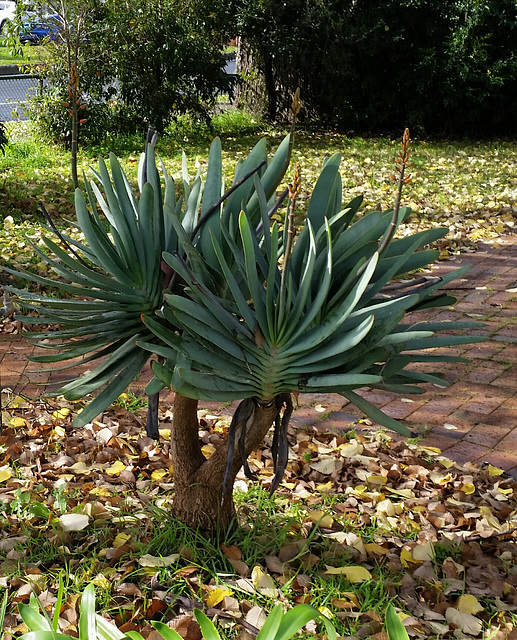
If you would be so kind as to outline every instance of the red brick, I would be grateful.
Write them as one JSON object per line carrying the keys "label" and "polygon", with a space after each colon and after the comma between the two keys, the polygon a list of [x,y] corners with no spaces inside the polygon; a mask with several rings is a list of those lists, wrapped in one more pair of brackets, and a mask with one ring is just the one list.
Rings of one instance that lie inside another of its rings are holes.
{"label": "red brick", "polygon": [[514,468],[517,464],[517,452],[514,454],[507,452],[497,450],[491,452],[484,457],[483,462],[485,462],[501,469],[508,470]]}
{"label": "red brick", "polygon": [[418,427],[435,426],[444,423],[444,416],[438,413],[428,412],[426,410],[426,404],[422,408],[412,413],[408,418],[408,422]]}
{"label": "red brick", "polygon": [[511,454],[517,454],[517,429],[514,427],[512,431],[496,445],[495,449]]}
{"label": "red brick", "polygon": [[428,413],[437,414],[446,417],[450,415],[465,403],[466,399],[462,397],[456,397],[456,395],[439,395],[426,403],[422,410]]}
{"label": "red brick", "polygon": [[423,446],[427,446],[439,448],[443,452],[448,452],[450,449],[458,444],[458,440],[449,436],[441,435],[434,434],[434,429],[420,442]]}
{"label": "red brick", "polygon": [[463,442],[456,443],[451,447],[447,449],[447,456],[458,463],[472,462],[484,459],[490,452],[490,449],[479,444],[462,441]]}
{"label": "red brick", "polygon": [[502,349],[496,354],[492,355],[492,360],[503,362],[517,362],[517,344],[513,343],[506,344],[502,343]]}
{"label": "red brick", "polygon": [[488,447],[493,448],[507,435],[511,429],[507,427],[481,424],[472,428],[465,436],[464,441],[466,442],[470,442]]}
{"label": "red brick", "polygon": [[497,380],[498,383],[503,383],[504,379],[505,365],[501,364],[497,367],[495,363],[493,365],[477,367],[467,375],[469,380],[476,383],[486,384],[491,383]]}
{"label": "red brick", "polygon": [[411,414],[420,408],[424,403],[424,401],[403,402],[400,398],[399,400],[393,400],[382,407],[382,411],[394,418],[400,420],[404,420]]}

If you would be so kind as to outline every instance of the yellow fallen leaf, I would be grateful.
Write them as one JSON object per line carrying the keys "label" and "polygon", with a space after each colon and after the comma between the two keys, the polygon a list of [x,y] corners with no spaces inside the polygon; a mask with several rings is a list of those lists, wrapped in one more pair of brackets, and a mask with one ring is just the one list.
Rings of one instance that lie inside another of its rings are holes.
{"label": "yellow fallen leaf", "polygon": [[479,510],[482,517],[488,525],[488,526],[497,531],[501,531],[501,526],[499,521],[492,513],[488,506],[480,506]]}
{"label": "yellow fallen leaf", "polygon": [[429,474],[430,480],[435,484],[441,486],[445,486],[449,483],[454,479],[452,473],[443,474],[434,471]]}
{"label": "yellow fallen leaf", "polygon": [[151,479],[154,481],[158,481],[164,477],[168,475],[168,471],[164,469],[157,469],[153,471],[151,475]]}
{"label": "yellow fallen leaf", "polygon": [[342,609],[348,609],[357,608],[359,609],[361,605],[357,596],[354,592],[340,592],[341,598],[336,598],[332,600],[332,604],[335,608]]}
{"label": "yellow fallen leaf", "polygon": [[441,454],[442,450],[436,447],[422,446],[419,449],[429,454],[433,455],[437,454]]}
{"label": "yellow fallen leaf", "polygon": [[385,487],[384,492],[388,492],[406,499],[413,499],[416,497],[414,492],[410,489],[393,489],[389,487]]}
{"label": "yellow fallen leaf", "polygon": [[356,565],[356,566],[331,567],[327,566],[325,574],[332,575],[343,575],[350,583],[357,583],[366,581],[372,579],[372,574],[364,567]]}
{"label": "yellow fallen leaf", "polygon": [[456,608],[460,611],[474,615],[484,610],[484,608],[479,602],[475,596],[469,594],[465,594],[460,596],[456,605]]}
{"label": "yellow fallen leaf", "polygon": [[320,606],[319,608],[318,606],[318,611],[324,616],[329,619],[331,619],[335,616],[334,615],[330,609],[328,607],[324,606]]}
{"label": "yellow fallen leaf", "polygon": [[13,428],[21,428],[27,426],[27,420],[21,417],[16,416],[11,418],[9,422],[9,426]]}
{"label": "yellow fallen leaf", "polygon": [[310,520],[315,524],[321,527],[326,528],[331,528],[333,524],[333,518],[330,514],[325,514],[325,512],[317,510],[318,511],[313,511],[308,514]]}
{"label": "yellow fallen leaf", "polygon": [[415,564],[415,560],[413,557],[411,550],[404,548],[401,551],[400,556],[400,560],[403,567],[409,567],[410,563]]}
{"label": "yellow fallen leaf", "polygon": [[366,482],[369,484],[378,485],[382,485],[386,484],[387,480],[387,478],[383,476],[379,475],[374,475],[366,477]]}
{"label": "yellow fallen leaf", "polygon": [[171,436],[171,429],[163,428],[164,429],[159,429],[159,433],[160,437],[167,441],[170,440]]}
{"label": "yellow fallen leaf", "polygon": [[113,542],[113,547],[118,548],[122,546],[128,542],[131,538],[131,535],[122,533],[118,533]]}
{"label": "yellow fallen leaf", "polygon": [[5,466],[1,468],[0,469],[0,484],[1,482],[5,482],[8,480],[12,477],[12,470],[8,467],[10,466]]}
{"label": "yellow fallen leaf", "polygon": [[93,487],[89,492],[89,494],[94,495],[101,497],[108,497],[112,495],[112,493],[109,489],[105,488],[97,487]]}
{"label": "yellow fallen leaf", "polygon": [[119,475],[122,471],[126,469],[126,465],[124,463],[119,460],[117,460],[109,467],[105,469],[105,473],[109,475],[114,476]]}
{"label": "yellow fallen leaf", "polygon": [[225,588],[217,588],[210,591],[210,592],[206,601],[206,605],[209,607],[214,607],[218,604],[223,601],[226,596],[230,596],[232,593],[229,589]]}
{"label": "yellow fallen leaf", "polygon": [[499,487],[498,488],[498,492],[504,495],[509,495],[513,493],[513,489],[511,488],[504,489]]}
{"label": "yellow fallen leaf", "polygon": [[326,492],[330,491],[333,487],[333,483],[330,481],[329,481],[326,483],[317,485],[316,488],[317,491],[322,492]]}
{"label": "yellow fallen leaf", "polygon": [[262,568],[258,565],[253,568],[251,575],[252,584],[258,592],[265,596],[274,598],[278,597],[279,592],[272,577],[268,573],[264,572]]}
{"label": "yellow fallen leaf", "polygon": [[216,451],[216,447],[213,444],[209,443],[202,446],[201,450],[205,457],[209,458]]}
{"label": "yellow fallen leaf", "polygon": [[454,461],[451,460],[447,458],[444,458],[438,461],[447,469],[450,468],[455,465]]}
{"label": "yellow fallen leaf", "polygon": [[492,476],[498,476],[503,474],[504,472],[504,470],[496,467],[490,464],[489,463],[488,469],[489,475]]}
{"label": "yellow fallen leaf", "polygon": [[404,506],[398,503],[393,503],[390,499],[386,498],[386,499],[380,501],[376,506],[376,511],[380,513],[385,513],[387,516],[392,517],[402,512]]}
{"label": "yellow fallen leaf", "polygon": [[62,409],[55,410],[51,415],[53,421],[61,420],[66,418],[70,415],[70,411],[71,412],[69,408],[60,408]]}
{"label": "yellow fallen leaf", "polygon": [[474,484],[470,483],[466,483],[461,486],[461,491],[467,495],[471,495],[471,494],[475,493],[476,488]]}
{"label": "yellow fallen leaf", "polygon": [[78,462],[73,464],[70,468],[75,474],[87,474],[91,472],[93,468],[92,466],[87,466],[84,462],[80,461]]}
{"label": "yellow fallen leaf", "polygon": [[55,426],[52,432],[53,435],[59,437],[57,438],[62,438],[66,437],[66,431],[63,427],[59,426]]}
{"label": "yellow fallen leaf", "polygon": [[385,555],[389,554],[390,553],[389,549],[386,548],[376,543],[367,543],[366,545],[365,543],[365,548],[368,554]]}
{"label": "yellow fallen leaf", "polygon": [[102,589],[106,590],[106,591],[111,589],[112,585],[112,584],[108,578],[104,575],[104,574],[100,573],[98,575],[94,577],[91,581],[94,585],[99,587]]}

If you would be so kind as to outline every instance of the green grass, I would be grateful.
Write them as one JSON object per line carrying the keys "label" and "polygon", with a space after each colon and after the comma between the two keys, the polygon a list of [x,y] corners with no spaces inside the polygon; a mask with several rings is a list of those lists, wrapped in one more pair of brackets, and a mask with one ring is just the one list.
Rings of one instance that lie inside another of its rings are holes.
{"label": "green grass", "polygon": [[38,63],[46,58],[44,47],[26,45],[22,47],[22,53],[14,55],[10,53],[9,48],[2,43],[2,39],[0,39],[0,65],[21,65],[31,63]]}

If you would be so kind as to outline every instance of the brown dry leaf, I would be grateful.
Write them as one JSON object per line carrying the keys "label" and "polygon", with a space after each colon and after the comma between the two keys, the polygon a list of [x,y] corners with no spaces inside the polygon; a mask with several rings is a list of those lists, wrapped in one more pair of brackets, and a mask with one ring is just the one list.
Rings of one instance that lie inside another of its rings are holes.
{"label": "brown dry leaf", "polygon": [[280,560],[277,556],[266,556],[265,558],[266,566],[269,572],[274,573],[283,574],[285,571],[285,566]]}
{"label": "brown dry leaf", "polygon": [[248,577],[250,574],[250,570],[248,565],[242,561],[238,560],[228,559],[230,563],[234,569],[237,574],[243,577]]}
{"label": "brown dry leaf", "polygon": [[232,545],[228,546],[221,544],[221,549],[226,557],[230,560],[236,560],[238,561],[242,559],[242,553],[240,549],[236,545]]}
{"label": "brown dry leaf", "polygon": [[469,613],[463,612],[451,607],[446,609],[445,615],[446,619],[449,624],[453,624],[466,634],[474,636],[480,635],[482,631],[482,623],[480,619]]}

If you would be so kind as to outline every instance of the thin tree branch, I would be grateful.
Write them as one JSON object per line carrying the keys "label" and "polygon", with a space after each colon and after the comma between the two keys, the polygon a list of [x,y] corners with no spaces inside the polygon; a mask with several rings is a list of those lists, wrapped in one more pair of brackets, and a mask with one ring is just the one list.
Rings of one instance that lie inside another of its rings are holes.
{"label": "thin tree branch", "polygon": [[206,221],[219,206],[237,189],[252,176],[262,168],[267,163],[264,159],[253,169],[247,173],[227,190],[216,203],[211,206],[199,220],[191,234],[191,240],[193,240],[197,233]]}

